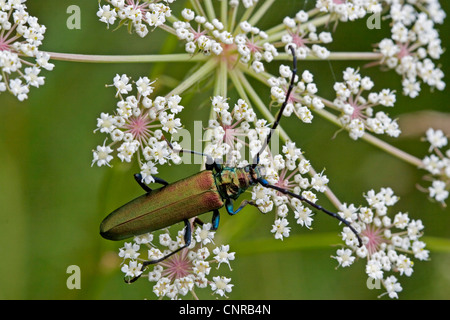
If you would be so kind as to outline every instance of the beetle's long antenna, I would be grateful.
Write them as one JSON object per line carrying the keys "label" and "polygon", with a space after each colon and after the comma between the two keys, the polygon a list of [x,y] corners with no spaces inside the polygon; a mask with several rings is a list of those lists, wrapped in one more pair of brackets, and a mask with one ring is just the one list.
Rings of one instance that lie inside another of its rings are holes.
{"label": "beetle's long antenna", "polygon": [[190,153],[194,155],[205,156],[206,158],[206,164],[209,165],[214,165],[216,164],[213,158],[209,155],[204,153],[191,150],[184,149],[180,149],[178,150],[174,149],[172,144],[171,144],[169,140],[167,140],[163,135],[163,139],[165,140],[169,147],[172,151],[180,153],[180,154],[185,153]]}
{"label": "beetle's long antenna", "polygon": [[271,140],[272,134],[279,124],[280,120],[287,105],[292,91],[294,86],[295,77],[297,72],[297,59],[295,51],[293,47],[289,45],[288,49],[289,48],[293,56],[293,65],[292,74],[289,87],[286,94],[285,100],[281,106],[277,116],[276,120],[272,126],[271,130],[269,132],[265,142],[258,153],[254,157],[252,166],[253,170],[259,163],[259,157]]}
{"label": "beetle's long antenna", "polygon": [[[252,169],[255,169],[259,162],[259,157],[269,143],[273,132],[277,127],[283,114],[283,112],[287,105],[292,91],[294,86],[295,77],[297,72],[297,60],[295,51],[292,45],[288,47],[291,52],[293,56],[293,65],[292,74],[289,87],[287,91],[285,100],[281,106],[276,119],[267,137],[265,142],[260,150],[256,155],[253,160]],[[302,201],[315,208],[323,212],[340,221],[346,225],[356,236],[358,240],[360,246],[362,246],[362,240],[359,235],[357,231],[352,227],[348,221],[341,217],[337,214],[333,212],[329,211],[321,206],[314,203],[300,195],[292,192],[288,190],[274,185],[270,185],[265,179],[259,178],[258,182],[265,187],[273,189]]]}
{"label": "beetle's long antenna", "polygon": [[265,187],[273,189],[278,191],[284,194],[288,195],[308,204],[309,205],[327,214],[343,223],[355,234],[357,238],[359,243],[359,247],[363,246],[362,245],[362,240],[359,235],[355,228],[351,226],[349,222],[335,213],[330,211],[315,203],[298,194],[296,194],[286,189],[273,185],[270,184],[264,179],[259,178],[258,182]]}

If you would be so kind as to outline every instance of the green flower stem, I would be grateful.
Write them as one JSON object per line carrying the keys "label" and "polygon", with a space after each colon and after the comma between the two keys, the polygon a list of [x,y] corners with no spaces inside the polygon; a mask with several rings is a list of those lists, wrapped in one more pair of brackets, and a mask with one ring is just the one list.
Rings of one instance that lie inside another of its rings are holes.
{"label": "green flower stem", "polygon": [[[406,162],[411,164],[416,167],[422,166],[422,160],[403,151],[397,148],[366,132],[361,138],[366,141],[384,151]],[[319,110],[313,110],[318,114],[338,126],[341,127],[340,121],[336,116],[328,111],[323,109]],[[321,99],[325,102],[327,100]],[[327,101],[327,103],[331,102]]]}
{"label": "green flower stem", "polygon": [[205,61],[208,59],[203,55],[197,55],[193,56],[187,53],[175,54],[170,54],[138,55],[93,55],[77,54],[63,53],[51,52],[47,52],[53,60],[69,61],[93,63],[136,63],[159,62],[192,62]]}
{"label": "green flower stem", "polygon": [[227,62],[222,60],[219,65],[219,70],[216,74],[216,84],[214,92],[214,95],[220,95],[223,97],[227,97],[227,85],[228,73]]}
{"label": "green flower stem", "polygon": [[[250,6],[250,7],[246,9],[241,18],[238,24],[239,24],[244,21],[248,21],[249,18],[252,14],[254,10],[255,6]],[[235,33],[232,35],[235,36],[241,32],[240,28],[236,28]]]}
{"label": "green flower stem", "polygon": [[214,8],[212,3],[211,0],[203,0],[203,1],[205,5],[206,11],[209,21],[211,21],[216,18]]}
{"label": "green flower stem", "polygon": [[[174,22],[181,21],[174,15],[169,15],[171,16],[167,17],[167,21],[169,22],[173,25]],[[164,23],[163,25],[165,25]]]}
{"label": "green flower stem", "polygon": [[249,102],[249,97],[248,97],[245,89],[244,88],[243,84],[240,80],[240,75],[239,77],[238,72],[236,69],[232,69],[229,73],[230,78],[235,87],[236,91],[238,92],[239,96],[247,102]]}
{"label": "green flower stem", "polygon": [[232,32],[234,29],[236,23],[237,11],[237,6],[232,6],[229,14],[230,16],[229,20],[231,21],[228,25],[228,32]]}
{"label": "green flower stem", "polygon": [[[280,33],[282,34],[286,32],[286,26],[282,23],[279,24],[265,31],[269,36],[271,35],[275,35],[276,33]],[[310,17],[319,13],[320,13],[319,9],[315,8],[307,12]]]}
{"label": "green flower stem", "polygon": [[191,0],[191,3],[193,7],[193,9],[196,13],[198,15],[206,16],[205,11],[204,13],[203,8],[200,4],[198,0]]}
{"label": "green flower stem", "polygon": [[[260,111],[267,120],[267,121],[272,123],[276,120],[264,103],[248,81],[243,73],[239,71],[237,75],[240,81],[242,82],[243,86]],[[332,191],[328,187],[325,192],[326,197],[331,201],[336,208],[339,208],[342,204]],[[292,141],[287,134],[279,124],[278,129],[280,133],[280,136],[284,142],[288,141]],[[316,174],[316,171],[311,167],[310,172],[311,177]],[[304,159],[303,155],[299,155],[301,159]]]}
{"label": "green flower stem", "polygon": [[228,10],[228,1],[221,1],[220,12],[220,19],[222,23],[226,26],[228,26],[228,14],[227,16]]}
{"label": "green flower stem", "polygon": [[[158,27],[160,28],[176,36],[177,36],[176,31],[175,29],[165,24],[163,24]],[[170,19],[169,21],[171,21]]]}
{"label": "green flower stem", "polygon": [[265,31],[268,36],[269,34],[269,36],[281,32],[286,29],[286,26],[283,24],[279,24]]}
{"label": "green flower stem", "polygon": [[312,9],[307,12],[309,17],[313,16],[320,13],[320,9],[318,8],[314,8]]}
{"label": "green flower stem", "polygon": [[192,86],[210,74],[217,66],[217,64],[218,60],[214,59],[210,59],[207,61],[196,71],[183,81],[175,88],[168,94],[168,96],[173,95],[179,95]]}
{"label": "green flower stem", "polygon": [[271,6],[274,2],[276,0],[266,0],[261,6],[252,16],[250,20],[248,22],[253,26],[255,26],[257,24],[261,17],[265,15],[267,11]]}
{"label": "green flower stem", "polygon": [[372,135],[368,133],[365,133],[362,138],[364,140],[394,156],[402,160],[411,164],[417,168],[418,167],[422,167],[423,165],[422,160],[403,151],[387,143]]}
{"label": "green flower stem", "polygon": [[[383,56],[381,53],[371,52],[331,52],[327,59],[322,59],[318,57],[310,55],[304,60],[317,61],[340,60],[367,60],[374,61],[381,60]],[[273,59],[277,60],[292,60],[292,56],[285,53],[281,53]]]}

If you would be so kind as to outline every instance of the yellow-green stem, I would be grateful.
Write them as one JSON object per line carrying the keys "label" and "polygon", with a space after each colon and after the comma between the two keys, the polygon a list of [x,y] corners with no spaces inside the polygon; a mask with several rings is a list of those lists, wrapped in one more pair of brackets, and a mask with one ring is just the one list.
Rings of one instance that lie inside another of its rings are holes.
{"label": "yellow-green stem", "polygon": [[168,96],[173,95],[179,95],[199,81],[203,79],[210,74],[215,67],[217,67],[217,60],[213,59],[210,59],[205,63],[196,71],[182,82],[168,94]]}
{"label": "yellow-green stem", "polygon": [[205,61],[207,60],[205,56],[200,54],[193,56],[187,53],[175,54],[165,54],[143,55],[97,55],[75,54],[67,53],[47,52],[53,60],[69,61],[91,63],[137,63],[160,62],[192,62]]}

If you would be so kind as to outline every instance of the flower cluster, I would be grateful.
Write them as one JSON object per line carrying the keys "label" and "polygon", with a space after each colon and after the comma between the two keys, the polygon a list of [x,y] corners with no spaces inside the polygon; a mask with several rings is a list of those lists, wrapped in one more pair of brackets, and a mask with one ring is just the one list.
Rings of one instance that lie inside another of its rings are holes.
{"label": "flower cluster", "polygon": [[[305,123],[311,123],[313,118],[311,110],[324,108],[324,105],[321,99],[315,96],[318,90],[316,85],[313,81],[313,74],[306,69],[302,74],[300,80],[297,75],[294,80],[295,85],[288,100],[283,116],[288,117],[293,113],[301,120]],[[279,69],[280,77],[271,77],[268,79],[268,83],[271,87],[271,93],[272,103],[280,105],[285,101],[292,74],[290,67],[282,64]]]}
{"label": "flower cluster", "polygon": [[359,232],[364,244],[361,248],[357,247],[358,241],[354,234],[348,227],[344,227],[342,234],[342,239],[345,243],[344,247],[337,250],[337,255],[333,257],[341,267],[347,267],[353,264],[356,257],[367,260],[365,271],[370,278],[381,282],[385,288],[390,298],[398,298],[398,293],[403,289],[394,275],[386,276],[388,272],[409,276],[413,273],[413,262],[407,254],[412,254],[417,260],[427,260],[429,256],[429,251],[425,249],[426,244],[420,240],[424,227],[421,220],[413,220],[405,213],[399,212],[392,217],[388,214],[389,208],[397,202],[398,198],[390,188],[383,188],[377,193],[372,189],[364,196],[368,205],[357,208],[354,204],[343,205],[339,213],[344,218],[351,223]]}
{"label": "flower cluster", "polygon": [[327,49],[318,43],[331,43],[333,39],[330,32],[317,32],[317,28],[313,23],[309,22],[309,14],[301,9],[295,16],[295,18],[285,17],[283,23],[286,27],[288,33],[282,36],[281,40],[285,45],[286,51],[290,52],[287,48],[290,46],[295,47],[296,55],[299,59],[305,59],[308,55],[312,54],[322,59],[326,59],[330,53]]}
{"label": "flower cluster", "polygon": [[443,51],[438,31],[435,28],[435,23],[442,23],[445,16],[445,12],[441,8],[437,0],[428,1],[417,1],[417,7],[412,3],[401,1],[393,1],[390,7],[389,16],[392,19],[391,38],[383,39],[378,45],[379,52],[383,55],[381,63],[391,69],[395,69],[398,74],[402,76],[403,93],[412,98],[417,97],[421,89],[421,81],[438,90],[444,90],[445,86],[443,79],[444,75],[441,69],[434,64],[432,59],[439,59]]}
{"label": "flower cluster", "polygon": [[163,257],[184,245],[184,229],[178,232],[177,238],[173,239],[167,230],[158,235],[159,245],[154,245],[154,234],[150,233],[135,237],[133,243],[125,243],[123,248],[119,249],[119,257],[124,259],[122,270],[126,277],[134,278],[139,276],[146,277],[153,283],[153,293],[160,298],[167,297],[171,299],[179,299],[190,292],[197,299],[195,288],[203,289],[209,286],[213,293],[223,297],[232,290],[233,284],[230,283],[231,279],[223,276],[212,276],[211,272],[212,266],[217,265],[218,270],[221,264],[227,264],[231,270],[230,261],[235,260],[235,252],[229,252],[229,245],[221,245],[211,250],[209,246],[213,245],[215,233],[210,230],[212,224],[205,224],[196,228],[190,246],[176,253],[159,263],[150,266],[149,271],[143,274],[142,265],[144,253],[139,251],[147,250],[148,260],[155,260]]}
{"label": "flower cluster", "polygon": [[424,157],[422,161],[422,168],[429,172],[430,175],[425,178],[432,181],[431,187],[426,188],[421,187],[419,188],[428,193],[431,198],[439,202],[445,207],[445,200],[449,197],[450,181],[450,149],[448,149],[444,152],[440,150],[447,145],[448,139],[441,130],[436,130],[429,128],[426,133],[426,141],[430,143],[429,151],[431,154]]}
{"label": "flower cluster", "polygon": [[[311,180],[304,176],[310,173],[311,167],[310,162],[301,156],[302,152],[293,142],[287,142],[282,148],[282,153],[274,156],[267,154],[261,159],[261,163],[264,167],[265,177],[269,184],[288,190],[293,193],[300,195],[314,204],[317,200],[317,195],[313,192],[325,192],[329,181],[327,177],[323,173],[317,174],[313,174]],[[311,228],[312,218],[312,211],[299,200],[288,196],[272,189],[257,185],[252,190],[252,199],[258,207],[261,212],[266,213],[272,211],[275,205],[276,211],[275,221],[271,231],[276,239],[282,239],[289,236],[290,230],[289,223],[287,219],[287,215],[290,210],[294,212],[294,217],[299,225]]]}
{"label": "flower cluster", "polygon": [[[214,96],[212,100],[212,105],[216,115],[215,120],[210,120],[208,128],[212,132],[210,144],[205,148],[205,152],[215,159],[226,157],[225,164],[240,167],[247,165],[248,161],[242,158],[243,147],[249,148],[251,160],[260,151],[270,130],[265,121],[256,119],[256,115],[250,106],[240,98],[231,112],[226,99],[220,96]],[[281,154],[272,155],[271,150],[264,150],[260,155],[259,165],[264,167],[265,179],[271,184],[301,195],[312,202],[316,202],[317,198],[313,191],[324,192],[329,179],[322,173],[313,175],[310,181],[305,175],[310,173],[311,166],[308,160],[303,158],[301,150],[292,142],[287,142],[282,147]],[[276,216],[272,231],[276,239],[282,239],[289,236],[290,229],[286,218],[290,208],[293,212],[297,223],[310,229],[312,221],[312,211],[299,200],[280,193],[272,189],[266,188],[260,185],[256,185],[251,190],[252,200],[261,212],[266,213],[276,208]]]}
{"label": "flower cluster", "polygon": [[253,26],[247,21],[241,21],[235,31],[231,30],[219,20],[216,18],[209,22],[207,18],[201,15],[196,15],[194,11],[190,9],[184,9],[181,14],[185,21],[177,21],[173,23],[177,35],[180,40],[186,41],[185,49],[188,53],[193,54],[200,52],[206,55],[214,54],[218,56],[222,54],[227,58],[229,64],[235,64],[238,60],[245,64],[250,64],[252,68],[255,72],[265,71],[262,61],[271,62],[278,53],[275,47],[267,41],[267,34],[258,28]]}
{"label": "flower cluster", "polygon": [[335,14],[339,17],[339,20],[344,22],[348,21],[352,21],[363,18],[367,14],[379,13],[382,9],[381,1],[373,0],[374,1],[369,1],[349,0],[345,1],[325,0],[316,0],[316,6],[321,12],[325,12]]}
{"label": "flower cluster", "polygon": [[[213,159],[224,159],[223,163],[225,163],[229,166],[243,167],[249,163],[248,158],[254,156],[261,149],[262,144],[270,129],[266,127],[266,121],[257,119],[255,113],[245,100],[239,99],[231,111],[226,98],[219,96],[212,97],[212,107],[215,112],[214,120],[210,120],[207,128],[211,133],[210,143],[205,147],[205,152],[213,157]],[[247,159],[244,154],[245,150],[244,146],[249,148],[250,152]]]}
{"label": "flower cluster", "polygon": [[136,153],[140,164],[142,177],[146,184],[154,181],[152,175],[157,173],[157,164],[161,165],[170,162],[177,164],[182,160],[177,151],[179,147],[176,143],[170,146],[164,132],[171,135],[181,128],[181,121],[176,116],[184,107],[180,105],[181,97],[177,95],[167,97],[159,96],[151,100],[150,96],[153,91],[152,82],[146,77],[141,77],[134,84],[137,90],[137,95],[131,94],[133,87],[131,79],[126,74],[115,76],[113,85],[117,91],[116,97],[120,97],[114,114],[102,113],[97,120],[97,131],[108,134],[112,141],[106,146],[106,140],[93,151],[93,159],[92,166],[95,162],[99,166],[110,165],[114,145],[119,145],[116,151],[119,159],[123,162],[130,162]]}
{"label": "flower cluster", "polygon": [[38,23],[38,19],[30,15],[26,10],[25,0],[16,1],[10,0],[0,1],[0,92],[9,91],[21,101],[28,98],[30,86],[38,87],[44,84],[44,77],[40,76],[41,68],[48,70],[52,70],[54,65],[48,62],[50,58],[49,54],[39,51],[39,47],[42,43],[46,29],[46,27]]}
{"label": "flower cluster", "polygon": [[[140,37],[145,37],[148,33],[148,26],[155,28],[164,24],[167,18],[171,16],[171,10],[169,6],[161,3],[161,0],[146,1],[132,0],[104,0],[109,4],[100,6],[97,12],[100,21],[107,24],[109,26],[114,24],[116,20],[120,20],[119,26],[127,25],[130,31],[134,30]],[[168,4],[172,3],[176,0],[163,0]]]}
{"label": "flower cluster", "polygon": [[373,108],[378,105],[392,108],[396,100],[395,95],[390,89],[384,89],[380,92],[370,92],[365,99],[362,95],[364,91],[368,91],[372,89],[374,84],[369,77],[362,77],[358,71],[352,68],[347,68],[343,73],[344,82],[336,82],[334,86],[336,97],[333,104],[341,111],[340,120],[342,124],[349,132],[351,138],[355,140],[363,136],[366,129],[377,134],[386,134],[393,137],[398,137],[401,132],[396,121],[391,119],[385,112],[381,111],[374,113]]}

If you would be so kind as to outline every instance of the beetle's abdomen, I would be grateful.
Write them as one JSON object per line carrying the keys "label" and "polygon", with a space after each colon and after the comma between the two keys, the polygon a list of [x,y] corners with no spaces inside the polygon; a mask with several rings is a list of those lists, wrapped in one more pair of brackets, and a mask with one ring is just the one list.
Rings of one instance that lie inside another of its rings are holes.
{"label": "beetle's abdomen", "polygon": [[203,171],[194,175],[159,189],[154,190],[135,199],[114,211],[104,219],[100,227],[100,233],[104,238],[112,240],[119,240],[161,229],[182,221],[216,209],[221,208],[224,204],[217,190],[211,171]]}

